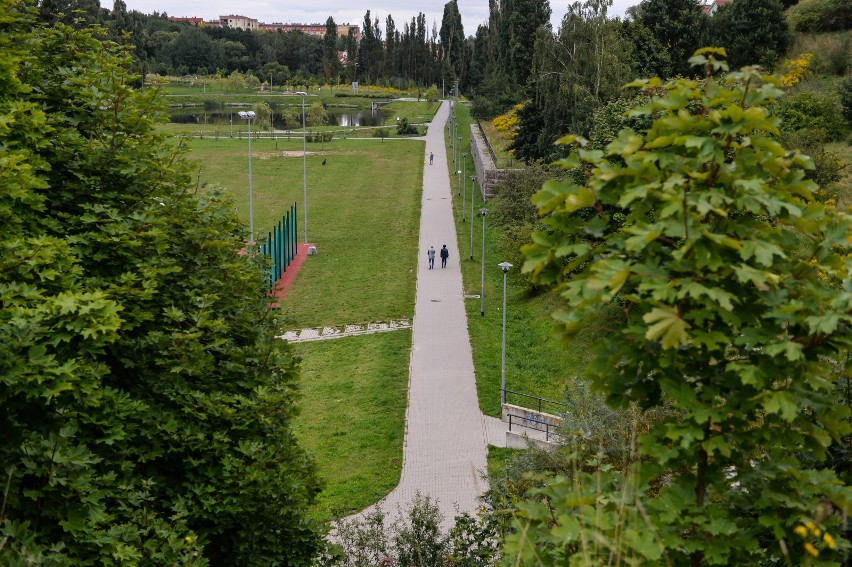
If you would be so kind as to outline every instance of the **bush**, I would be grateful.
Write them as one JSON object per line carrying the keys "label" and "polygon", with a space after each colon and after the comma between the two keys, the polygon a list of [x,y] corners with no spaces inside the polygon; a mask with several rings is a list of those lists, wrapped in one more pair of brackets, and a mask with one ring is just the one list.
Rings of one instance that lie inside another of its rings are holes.
{"label": "bush", "polygon": [[802,32],[823,32],[842,31],[852,29],[852,4],[847,0],[803,0],[788,10],[788,17],[794,30]]}
{"label": "bush", "polygon": [[318,566],[361,567],[388,566],[411,567],[443,567],[448,566],[485,567],[499,564],[499,540],[494,522],[486,515],[474,516],[463,514],[455,518],[454,525],[447,534],[442,530],[443,516],[431,498],[417,494],[406,511],[398,510],[398,517],[389,524],[386,515],[380,508],[367,514],[363,519],[343,520],[338,524],[335,536],[336,550],[319,559]]}
{"label": "bush", "polygon": [[803,91],[782,97],[775,106],[775,114],[781,118],[783,131],[790,133],[804,129],[825,131],[828,139],[832,141],[842,139],[845,131],[845,126],[840,105],[840,100],[837,94],[832,92],[825,93],[813,91]]}
{"label": "bush", "polygon": [[397,135],[415,135],[419,134],[418,128],[414,125],[409,123],[407,118],[402,118],[397,126]]}
{"label": "bush", "polygon": [[852,126],[852,75],[843,80],[838,86],[838,96],[842,109],[842,113],[846,121]]}
{"label": "bush", "polygon": [[372,136],[384,139],[385,138],[390,136],[390,129],[386,127],[380,127],[373,130]]}

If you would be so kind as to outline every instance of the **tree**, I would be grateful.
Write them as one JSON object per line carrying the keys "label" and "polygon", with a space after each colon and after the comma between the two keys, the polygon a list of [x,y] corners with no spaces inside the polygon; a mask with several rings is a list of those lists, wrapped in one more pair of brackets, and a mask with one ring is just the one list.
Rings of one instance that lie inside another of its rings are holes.
{"label": "tree", "polygon": [[710,21],[710,33],[714,45],[726,48],[732,66],[738,67],[750,64],[760,64],[770,68],[780,56],[784,55],[792,39],[780,0],[738,0],[720,8]]}
{"label": "tree", "polygon": [[449,86],[461,79],[464,65],[464,33],[460,14],[456,0],[452,0],[444,5],[443,17],[439,34],[441,42],[441,54],[440,59],[442,66],[442,77]]}
{"label": "tree", "polygon": [[315,467],[290,430],[296,394],[296,364],[290,347],[274,338],[276,319],[266,303],[263,267],[252,254],[239,255],[247,236],[227,197],[197,189],[174,143],[155,133],[155,120],[164,110],[155,91],[135,92],[125,68],[130,60],[98,30],[77,31],[63,24],[36,26],[22,3],[0,0],[0,42],[5,57],[0,58],[0,164],[0,211],[0,406],[0,459],[6,488],[0,514],[0,563],[69,565],[164,564],[269,564],[308,565],[320,543],[318,531],[306,513],[318,489]]}
{"label": "tree", "polygon": [[534,94],[534,104],[526,105],[520,115],[521,119],[519,133],[512,145],[518,157],[526,161],[549,160],[557,156],[559,149],[553,144],[566,130],[586,133],[591,124],[591,117],[595,109],[616,93],[628,76],[629,69],[622,55],[628,48],[621,34],[618,22],[607,19],[607,10],[612,4],[611,0],[588,0],[582,3],[576,2],[569,7],[555,38],[544,28],[538,28],[532,76],[530,80],[530,89]]}
{"label": "tree", "polygon": [[656,96],[631,112],[654,119],[647,133],[624,130],[604,151],[583,149],[584,140],[569,135],[562,142],[581,146],[561,163],[568,169],[581,168],[591,174],[586,185],[549,181],[534,198],[547,225],[525,249],[526,268],[539,283],[555,287],[570,308],[554,315],[566,338],[594,323],[603,307],[617,308],[622,314],[595,347],[586,375],[612,406],[671,409],[639,442],[644,462],[624,475],[613,473],[606,463],[585,462],[572,480],[557,480],[537,493],[538,501],[523,505],[509,549],[524,564],[568,564],[567,556],[597,564],[609,548],[582,546],[580,541],[611,542],[623,553],[649,563],[683,565],[802,564],[818,556],[820,562],[838,561],[847,545],[844,524],[852,492],[825,463],[828,448],[849,432],[849,408],[836,402],[835,382],[849,370],[844,367],[852,341],[852,216],[824,207],[814,199],[815,184],[804,179],[812,160],[782,147],[772,136],[779,134],[779,121],[766,109],[781,93],[774,79],[747,68],[715,81],[711,71],[728,69],[719,59],[724,50],[704,49],[691,60],[707,69],[704,81],[678,79],[665,84],[653,79],[631,84]]}
{"label": "tree", "polygon": [[505,25],[508,31],[508,43],[507,47],[508,61],[508,71],[511,78],[518,87],[523,88],[527,85],[533,65],[533,57],[537,32],[542,27],[549,31],[551,11],[549,3],[545,0],[513,0],[510,5],[511,9],[500,17],[507,20]]}
{"label": "tree", "polygon": [[323,68],[326,81],[330,81],[337,76],[339,70],[340,64],[337,54],[337,36],[338,38],[337,26],[333,18],[330,15],[326,22],[326,31],[323,40]]}
{"label": "tree", "polygon": [[691,68],[687,59],[701,45],[706,32],[707,20],[702,11],[700,0],[643,0],[639,4],[630,10],[636,21],[652,32],[658,44],[665,48],[674,74],[689,75]]}

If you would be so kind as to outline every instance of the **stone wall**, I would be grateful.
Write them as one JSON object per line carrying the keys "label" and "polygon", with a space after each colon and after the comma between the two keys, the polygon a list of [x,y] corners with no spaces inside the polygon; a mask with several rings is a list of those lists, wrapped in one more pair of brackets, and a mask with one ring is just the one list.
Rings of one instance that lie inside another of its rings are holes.
{"label": "stone wall", "polygon": [[517,170],[513,169],[498,169],[495,164],[492,158],[482,133],[475,121],[470,126],[471,155],[473,158],[477,179],[480,184],[480,192],[483,199],[488,200],[492,196],[494,186],[505,178],[509,173]]}

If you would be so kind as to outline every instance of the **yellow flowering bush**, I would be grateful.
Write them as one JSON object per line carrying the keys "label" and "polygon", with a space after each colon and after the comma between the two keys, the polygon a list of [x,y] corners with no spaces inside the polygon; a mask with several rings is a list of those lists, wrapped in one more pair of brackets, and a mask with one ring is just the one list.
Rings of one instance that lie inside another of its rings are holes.
{"label": "yellow flowering bush", "polygon": [[519,121],[518,112],[523,108],[523,104],[520,103],[515,105],[505,113],[496,117],[493,121],[493,125],[497,131],[505,134],[509,139],[514,138],[517,134],[517,128]]}
{"label": "yellow flowering bush", "polygon": [[781,83],[787,88],[791,88],[797,84],[803,79],[810,74],[810,64],[813,58],[813,53],[803,53],[797,58],[786,61],[784,66],[785,72],[780,78]]}

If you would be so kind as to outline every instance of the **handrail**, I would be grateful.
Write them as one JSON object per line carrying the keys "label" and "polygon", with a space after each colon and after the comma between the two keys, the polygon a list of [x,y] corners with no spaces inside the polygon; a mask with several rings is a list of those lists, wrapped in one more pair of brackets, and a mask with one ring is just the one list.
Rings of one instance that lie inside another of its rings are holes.
{"label": "handrail", "polygon": [[497,159],[496,154],[491,145],[478,117],[476,117],[476,122],[479,129],[481,133],[483,139],[489,152],[495,167],[497,167]]}
{"label": "handrail", "polygon": [[[538,406],[537,411],[542,414],[542,404],[545,403],[550,404],[556,406],[560,408],[569,408],[569,406],[563,403],[536,396],[510,390],[506,389],[501,391],[501,393],[508,394],[512,394],[523,397],[532,399],[538,401]],[[506,397],[502,395],[501,399],[506,399]]]}
{"label": "handrail", "polygon": [[[555,432],[551,432],[551,429],[555,429],[556,427],[548,422],[531,413],[526,416],[522,416],[514,414],[508,414],[509,422],[509,430],[511,433],[513,423],[525,428],[545,432],[545,441],[550,441],[551,435],[556,436]],[[531,421],[533,425],[528,425]]]}

